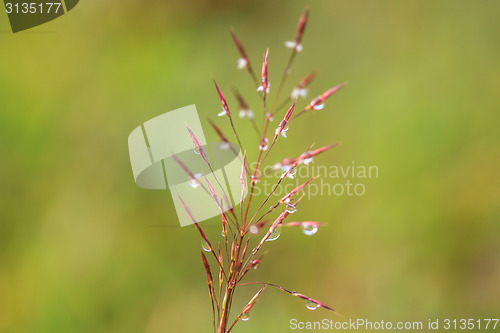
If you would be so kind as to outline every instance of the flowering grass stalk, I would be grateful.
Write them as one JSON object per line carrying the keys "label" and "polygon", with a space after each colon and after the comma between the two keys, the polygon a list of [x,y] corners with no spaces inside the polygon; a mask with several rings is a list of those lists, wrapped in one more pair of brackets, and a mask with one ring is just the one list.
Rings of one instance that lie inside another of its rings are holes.
{"label": "flowering grass stalk", "polygon": [[[306,8],[299,20],[294,41],[284,43],[292,50],[271,108],[267,110],[267,101],[270,94],[270,84],[268,74],[269,49],[266,50],[263,60],[260,81],[256,76],[242,42],[233,29],[231,35],[239,53],[238,68],[246,70],[256,85],[258,94],[262,101],[262,127],[258,127],[254,114],[238,91],[233,91],[240,109],[238,115],[242,118],[248,118],[258,136],[258,141],[252,146],[259,150],[254,170],[250,170],[247,153],[244,149],[233,119],[227,100],[214,79],[214,84],[223,109],[218,116],[227,118],[240,150],[231,145],[228,138],[214,122],[209,120],[210,124],[218,136],[221,149],[231,149],[237,155],[242,152],[240,177],[241,189],[239,214],[232,208],[222,185],[215,175],[211,164],[201,142],[192,131],[188,129],[194,145],[196,154],[200,155],[211,173],[211,177],[196,177],[179,158],[174,155],[175,160],[190,179],[196,182],[215,202],[221,212],[222,232],[222,239],[216,243],[211,243],[183,200],[179,198],[201,236],[202,248],[202,262],[206,272],[207,284],[212,308],[214,333],[229,333],[240,320],[245,321],[249,319],[251,310],[267,287],[273,287],[304,300],[308,309],[314,310],[320,307],[334,312],[334,309],[315,299],[305,295],[268,282],[242,282],[249,272],[260,265],[264,255],[261,250],[265,243],[278,239],[282,227],[300,227],[306,235],[314,235],[325,223],[314,221],[286,221],[289,216],[295,212],[303,196],[299,196],[315,178],[309,179],[280,198],[267,210],[263,209],[268,201],[274,198],[276,190],[289,178],[293,178],[297,167],[302,164],[307,165],[318,155],[335,147],[338,143],[314,149],[312,145],[296,157],[284,159],[274,165],[270,172],[282,172],[271,192],[250,215],[251,206],[257,198],[255,192],[258,182],[268,174],[261,173],[263,164],[271,153],[277,141],[287,137],[289,126],[298,117],[312,110],[321,110],[327,99],[344,87],[345,83],[336,86],[315,98],[297,113],[298,98],[306,96],[308,87],[316,75],[315,71],[306,76],[298,83],[280,106],[276,106],[296,56],[302,49],[302,41],[310,10]],[[233,320],[230,320],[233,301],[237,288],[253,285],[262,286]],[[274,117],[280,110],[290,103],[289,108],[271,136],[268,132]],[[265,231],[262,237],[250,251],[250,240],[256,237],[261,231]],[[214,262],[219,271],[218,280],[214,280],[212,266]],[[218,193],[214,188],[219,188],[223,191]],[[208,259],[204,252],[210,253]],[[269,218],[276,213],[277,217]]]}

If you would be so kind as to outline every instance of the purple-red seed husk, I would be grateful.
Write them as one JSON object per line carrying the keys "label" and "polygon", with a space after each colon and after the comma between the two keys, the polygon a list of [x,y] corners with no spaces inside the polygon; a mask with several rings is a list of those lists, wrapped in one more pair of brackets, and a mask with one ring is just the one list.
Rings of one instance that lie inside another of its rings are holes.
{"label": "purple-red seed husk", "polygon": [[222,106],[226,114],[230,119],[231,117],[230,111],[228,107],[227,102],[222,92],[218,86],[215,80],[213,80],[214,83],[220,99],[221,101]]}
{"label": "purple-red seed husk", "polygon": [[295,41],[297,46],[301,44],[301,41],[307,24],[309,13],[309,8],[306,8],[303,13],[299,19],[297,27],[296,35],[296,39]]}
{"label": "purple-red seed husk", "polygon": [[304,183],[300,185],[295,188],[290,192],[281,198],[280,203],[283,203],[293,195],[297,193],[298,192],[312,181],[318,177],[313,177]]}
{"label": "purple-red seed husk", "polygon": [[199,153],[208,165],[210,165],[210,163],[201,143],[197,137],[192,131],[189,127],[186,126],[192,139],[195,146]]}
{"label": "purple-red seed husk", "polygon": [[199,232],[202,238],[206,243],[209,247],[210,251],[213,251],[213,248],[210,242],[196,220],[187,206],[180,196],[178,196],[178,197],[188,214],[192,220],[194,225],[195,225]]}
{"label": "purple-red seed husk", "polygon": [[241,41],[236,33],[232,28],[230,31],[234,42],[240,54],[241,58],[245,60],[246,63],[245,68],[246,66],[248,72],[251,73],[253,73],[253,71],[251,67],[249,59]]}
{"label": "purple-red seed husk", "polygon": [[242,191],[240,203],[242,203],[244,199],[245,192],[246,186],[247,177],[246,168],[247,170],[246,161],[246,151],[245,151],[243,156],[242,167],[240,176],[240,180]]}
{"label": "purple-red seed husk", "polygon": [[245,110],[249,110],[249,108],[245,101],[241,95],[237,90],[233,90],[233,92],[239,104],[240,108],[240,109]]}
{"label": "purple-red seed husk", "polygon": [[287,125],[290,118],[294,110],[297,101],[297,97],[290,107],[285,115],[283,120],[280,123],[278,127],[275,132],[275,137],[273,143],[274,143],[279,135],[280,134],[281,134],[283,130]]}
{"label": "purple-red seed husk", "polygon": [[315,156],[326,151],[339,145],[340,143],[336,142],[338,143],[336,143],[319,148],[310,152],[307,152],[303,154],[298,158],[301,160],[303,160],[314,157]]}
{"label": "purple-red seed husk", "polygon": [[261,288],[253,297],[244,308],[242,312],[242,314],[244,313],[248,313],[252,308],[256,302],[257,299],[264,290],[267,287],[265,286]]}
{"label": "purple-red seed husk", "polygon": [[217,134],[220,140],[224,142],[229,143],[228,139],[226,137],[222,132],[220,129],[212,120],[208,119],[209,122],[212,127]]}
{"label": "purple-red seed husk", "polygon": [[268,62],[269,50],[268,48],[264,57],[261,74],[261,80],[264,97],[264,99],[267,94],[267,91],[269,86],[268,75]]}
{"label": "purple-red seed husk", "polygon": [[312,73],[305,77],[299,82],[298,87],[303,89],[308,87],[308,86],[313,80],[316,76],[317,74],[316,72],[312,72]]}

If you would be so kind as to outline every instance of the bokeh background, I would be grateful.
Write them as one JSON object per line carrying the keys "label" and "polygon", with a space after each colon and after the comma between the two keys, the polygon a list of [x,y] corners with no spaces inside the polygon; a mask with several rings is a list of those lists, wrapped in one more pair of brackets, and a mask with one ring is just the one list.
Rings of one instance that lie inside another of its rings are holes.
{"label": "bokeh background", "polygon": [[[236,70],[237,53],[227,28],[236,28],[256,69],[266,48],[270,48],[270,79],[275,92],[289,52],[283,42],[294,38],[297,19],[306,4],[312,9],[301,52],[294,66],[287,89],[313,69],[319,72],[306,101],[334,85],[347,80],[350,85],[330,100],[324,110],[303,117],[290,127],[289,138],[281,141],[270,161],[297,154],[313,143],[319,146],[342,140],[341,146],[315,159],[317,165],[377,165],[380,177],[365,181],[365,196],[317,196],[303,203],[293,219],[325,221],[328,225],[311,238],[294,229],[284,230],[278,241],[265,245],[270,250],[260,269],[252,273],[250,280],[271,281],[320,299],[337,309],[346,318],[402,321],[453,318],[498,318],[500,314],[500,136],[499,132],[500,44],[498,38],[499,1],[352,1],[325,0],[305,1],[85,1],[59,19],[26,32],[11,34],[5,12],[0,13],[1,47],[0,80],[0,333],[89,332],[210,332],[211,311],[199,254],[200,242],[194,227],[179,228],[169,191],[145,191],[134,184],[128,155],[127,136],[137,125],[159,114],[196,103],[208,140],[216,140],[205,119],[215,118],[221,107],[210,77],[214,76],[226,92],[238,86],[256,113],[260,110],[252,81],[245,72]],[[340,319],[325,310],[308,311],[301,300],[268,288],[246,323],[239,323],[235,332],[289,332],[289,320]],[[237,125],[252,157],[257,155],[256,138],[249,123],[237,120]],[[234,312],[238,312],[256,289],[248,286],[238,293]],[[211,238],[220,234],[216,219],[205,223]]]}

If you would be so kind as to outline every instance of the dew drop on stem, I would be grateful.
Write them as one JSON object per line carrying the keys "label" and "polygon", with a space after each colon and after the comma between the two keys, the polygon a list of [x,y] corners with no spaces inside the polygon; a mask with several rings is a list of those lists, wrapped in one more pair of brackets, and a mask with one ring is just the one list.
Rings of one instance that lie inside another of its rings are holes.
{"label": "dew drop on stem", "polygon": [[188,184],[191,186],[189,187],[196,188],[200,185],[199,184],[197,180],[192,178],[192,180],[191,178],[188,182]]}
{"label": "dew drop on stem", "polygon": [[325,104],[323,103],[318,103],[320,104],[316,104],[313,108],[315,110],[320,110],[324,108],[325,106]]}
{"label": "dew drop on stem", "polygon": [[273,241],[279,238],[280,237],[281,229],[281,225],[279,225],[275,227],[275,228],[271,233],[269,237],[266,241]]}
{"label": "dew drop on stem", "polygon": [[311,236],[317,233],[318,229],[319,228],[315,225],[310,225],[304,224],[306,225],[302,225],[302,230],[305,235],[310,236]]}
{"label": "dew drop on stem", "polygon": [[295,213],[297,210],[297,208],[292,204],[286,204],[286,211],[290,214]]}
{"label": "dew drop on stem", "polygon": [[240,317],[242,321],[248,321],[250,318],[249,312],[245,312],[241,314],[241,317]]}
{"label": "dew drop on stem", "polygon": [[259,148],[261,151],[265,151],[269,148],[268,147],[269,140],[266,138],[262,140],[260,144]]}
{"label": "dew drop on stem", "polygon": [[313,158],[311,157],[309,158],[307,158],[303,160],[303,164],[307,165],[312,162],[313,162]]}
{"label": "dew drop on stem", "polygon": [[219,143],[219,146],[221,150],[229,150],[231,147],[230,143],[226,142],[223,142]]}
{"label": "dew drop on stem", "polygon": [[202,239],[201,242],[202,249],[207,252],[210,252],[211,250],[210,246],[206,240]]}
{"label": "dew drop on stem", "polygon": [[319,306],[320,305],[316,303],[309,300],[306,300],[306,308],[310,310],[316,310]]}
{"label": "dew drop on stem", "polygon": [[295,169],[291,171],[288,175],[288,178],[293,179],[294,179],[297,172],[297,171],[296,167]]}
{"label": "dew drop on stem", "polygon": [[192,175],[195,177],[189,179],[188,184],[193,188],[197,188],[200,184],[200,182],[196,179],[202,176],[203,175],[199,173]]}
{"label": "dew drop on stem", "polygon": [[247,66],[248,62],[245,58],[239,58],[237,64],[237,68],[239,69],[243,69]]}
{"label": "dew drop on stem", "polygon": [[201,155],[201,151],[200,150],[197,146],[198,145],[194,144],[193,150],[196,155]]}

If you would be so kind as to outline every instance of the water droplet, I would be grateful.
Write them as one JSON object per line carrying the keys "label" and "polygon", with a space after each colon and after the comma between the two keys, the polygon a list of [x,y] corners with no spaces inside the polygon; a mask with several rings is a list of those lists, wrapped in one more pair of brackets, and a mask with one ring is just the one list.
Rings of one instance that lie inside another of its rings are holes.
{"label": "water droplet", "polygon": [[240,318],[241,318],[242,321],[248,321],[250,317],[249,312],[246,312],[242,313]]}
{"label": "water droplet", "polygon": [[290,214],[295,213],[297,211],[296,207],[292,204],[287,204],[286,207],[286,211]]}
{"label": "water droplet", "polygon": [[303,160],[303,163],[307,165],[308,164],[312,162],[313,160],[313,158],[311,157],[309,158],[307,158]]}
{"label": "water droplet", "polygon": [[296,168],[293,170],[288,174],[288,178],[293,179],[294,179],[295,174],[297,173],[297,169]]}
{"label": "water droplet", "polygon": [[281,133],[282,136],[286,138],[287,137],[286,132],[288,131],[289,127],[289,126],[290,125],[286,124]]}
{"label": "water droplet", "polygon": [[320,305],[316,303],[309,300],[306,300],[306,305],[307,309],[312,310],[316,310],[319,306]]}
{"label": "water droplet", "polygon": [[193,150],[196,155],[201,155],[201,151],[200,150],[195,143],[193,143],[194,147],[193,145]]}
{"label": "water droplet", "polygon": [[263,91],[263,86],[261,85],[257,88],[257,92],[259,92]]}
{"label": "water droplet", "polygon": [[260,262],[258,260],[254,260],[252,263],[252,268],[254,269],[258,269],[260,265]]}
{"label": "water droplet", "polygon": [[204,239],[202,239],[201,242],[202,249],[207,252],[210,252],[211,250],[211,248],[207,241]]}
{"label": "water droplet", "polygon": [[221,231],[221,236],[224,237],[226,236],[226,234],[224,230]]}
{"label": "water droplet", "polygon": [[302,44],[297,44],[295,48],[297,52],[301,52],[303,48]]}
{"label": "water droplet", "polygon": [[231,144],[228,142],[221,142],[219,145],[220,149],[223,150],[229,150],[231,148]]}
{"label": "water droplet", "polygon": [[238,114],[240,118],[243,118],[248,117],[250,119],[254,119],[254,115],[252,110],[248,109],[241,109]]}
{"label": "water droplet", "polygon": [[197,180],[193,178],[191,178],[188,182],[188,183],[192,188],[196,188],[200,185],[198,181],[199,180]]}
{"label": "water droplet", "polygon": [[248,63],[248,61],[244,58],[239,58],[238,61],[237,67],[238,69],[242,69],[246,67]]}
{"label": "water droplet", "polygon": [[218,112],[218,116],[220,117],[225,116],[227,113],[225,109],[223,107],[222,110],[219,114]]}
{"label": "water droplet", "polygon": [[317,233],[318,229],[319,228],[315,225],[305,224],[302,225],[302,230],[305,235],[310,236],[311,236]]}
{"label": "water droplet", "polygon": [[260,145],[259,148],[262,151],[264,151],[268,149],[268,139],[266,138],[263,140],[262,140]]}
{"label": "water droplet", "polygon": [[281,225],[278,225],[271,233],[269,237],[266,241],[273,241],[279,238],[281,231]]}
{"label": "water droplet", "polygon": [[325,104],[323,103],[318,103],[320,104],[316,104],[313,108],[315,110],[320,110],[324,108],[325,106]]}
{"label": "water droplet", "polygon": [[296,47],[296,42],[294,41],[286,41],[285,44],[286,47],[292,49]]}
{"label": "water droplet", "polygon": [[197,173],[193,175],[195,177],[189,179],[188,183],[192,188],[196,188],[200,185],[200,181],[199,183],[198,178],[202,177],[202,175],[201,173]]}
{"label": "water droplet", "polygon": [[259,228],[255,225],[252,225],[249,230],[251,233],[255,235],[256,234],[259,232]]}
{"label": "water droplet", "polygon": [[266,115],[267,118],[269,122],[271,122],[275,119],[274,118],[272,114],[268,112]]}

